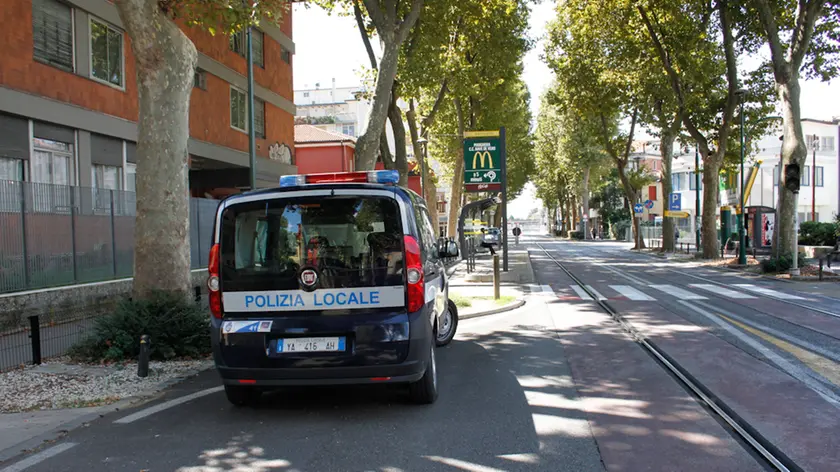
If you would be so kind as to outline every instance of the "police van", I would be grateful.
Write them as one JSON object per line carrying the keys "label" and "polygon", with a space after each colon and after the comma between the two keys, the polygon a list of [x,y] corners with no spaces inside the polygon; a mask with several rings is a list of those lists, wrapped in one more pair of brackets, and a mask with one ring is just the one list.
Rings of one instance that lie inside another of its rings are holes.
{"label": "police van", "polygon": [[411,399],[417,403],[434,403],[438,394],[435,347],[449,343],[457,328],[457,310],[448,299],[448,283],[442,257],[456,255],[457,246],[438,248],[425,201],[413,191],[396,186],[399,176],[396,171],[364,172],[281,176],[279,188],[248,192],[225,199],[217,210],[209,261],[208,280],[214,359],[229,401],[237,406],[256,403],[265,389],[284,386],[384,383],[406,383]]}

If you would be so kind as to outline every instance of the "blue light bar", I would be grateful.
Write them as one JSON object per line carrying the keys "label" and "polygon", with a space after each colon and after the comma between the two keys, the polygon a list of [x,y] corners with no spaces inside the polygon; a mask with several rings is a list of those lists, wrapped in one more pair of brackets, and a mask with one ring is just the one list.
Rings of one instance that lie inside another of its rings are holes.
{"label": "blue light bar", "polygon": [[279,182],[279,187],[290,187],[304,185],[306,182],[306,175],[285,175],[280,177]]}
{"label": "blue light bar", "polygon": [[382,184],[395,184],[399,182],[399,172],[396,170],[380,170],[378,171],[373,171],[368,174],[369,181]]}

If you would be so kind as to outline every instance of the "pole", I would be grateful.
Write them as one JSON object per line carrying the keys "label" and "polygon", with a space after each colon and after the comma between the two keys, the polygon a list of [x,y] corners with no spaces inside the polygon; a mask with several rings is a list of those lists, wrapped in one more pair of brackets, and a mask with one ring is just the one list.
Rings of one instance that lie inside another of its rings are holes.
{"label": "pole", "polygon": [[507,217],[507,200],[506,145],[506,131],[505,127],[500,127],[500,142],[501,150],[500,154],[501,158],[501,171],[502,177],[501,181],[502,193],[502,226],[503,260],[503,271],[508,272],[508,240]]}
{"label": "pole", "polygon": [[[798,265],[798,235],[799,227],[798,214],[796,204],[794,204],[794,232],[793,243],[792,266],[790,272],[791,276],[796,276],[800,275],[800,271]],[[794,194],[794,202],[796,202],[798,198],[798,192]]]}
{"label": "pole", "polygon": [[500,297],[500,282],[499,261],[499,257],[496,253],[493,257],[493,272],[494,294],[494,299],[499,301]]}
{"label": "pole", "polygon": [[117,275],[117,252],[116,248],[115,227],[115,209],[114,194],[114,190],[110,190],[110,228],[111,232],[112,252],[112,264],[113,274],[115,278]]}
{"label": "pole", "polygon": [[256,147],[255,143],[254,114],[254,90],[253,67],[252,34],[253,27],[248,26],[246,36],[247,59],[248,105],[248,126],[249,148],[250,182],[251,191],[256,189],[256,158],[255,151]]}
{"label": "pole", "polygon": [[700,173],[699,152],[697,144],[695,144],[695,194],[696,200],[695,205],[696,249],[699,252],[701,235],[701,224],[700,217],[701,213],[700,184]]}
{"label": "pole", "polygon": [[812,177],[811,181],[812,195],[812,220],[810,221],[816,222],[815,202],[816,184],[816,152],[818,144],[818,139],[817,135],[813,135],[812,156]]}
{"label": "pole", "polygon": [[740,207],[738,215],[739,249],[738,264],[742,265],[746,265],[746,251],[745,228],[745,220],[744,213],[745,209],[744,174],[744,114],[743,105],[744,99],[742,96],[740,107]]}

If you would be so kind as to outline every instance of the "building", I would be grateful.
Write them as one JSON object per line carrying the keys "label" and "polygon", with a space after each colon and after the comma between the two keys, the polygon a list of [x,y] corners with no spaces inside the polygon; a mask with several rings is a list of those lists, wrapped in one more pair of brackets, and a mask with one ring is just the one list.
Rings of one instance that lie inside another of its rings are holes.
{"label": "building", "polygon": [[[135,173],[138,107],[134,60],[115,5],[107,0],[10,0],[5,2],[0,20],[0,43],[5,47],[0,57],[0,179],[133,191]],[[202,29],[182,27],[198,48],[199,56],[190,106],[190,187],[193,195],[217,197],[249,187],[246,81],[243,34],[213,36]],[[258,186],[275,186],[280,175],[297,172],[292,163],[295,106],[293,102],[292,61],[294,50],[291,11],[278,25],[264,21],[254,36],[255,117]]]}
{"label": "building", "polygon": [[304,174],[335,172],[352,172],[355,167],[355,138],[349,135],[328,131],[312,125],[300,124],[295,126],[295,153],[298,172]]}
{"label": "building", "polygon": [[294,102],[297,108],[296,124],[309,124],[326,131],[357,137],[362,133],[366,125],[370,104],[368,100],[364,98],[365,90],[362,86],[344,87],[337,87],[333,78],[331,88],[321,88],[320,83],[315,84],[315,88],[307,87],[294,91]]}

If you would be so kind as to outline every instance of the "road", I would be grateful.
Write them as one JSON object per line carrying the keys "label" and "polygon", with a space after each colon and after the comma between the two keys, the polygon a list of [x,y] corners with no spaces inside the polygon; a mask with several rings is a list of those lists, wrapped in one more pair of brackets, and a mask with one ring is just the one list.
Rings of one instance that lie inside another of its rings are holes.
{"label": "road", "polygon": [[[241,409],[228,405],[215,372],[206,372],[178,385],[153,402],[103,417],[36,452],[0,465],[0,472],[27,471],[381,471],[723,471],[766,470],[766,463],[647,352],[588,295],[594,293],[646,335],[745,420],[805,470],[835,470],[839,455],[840,412],[833,400],[839,393],[836,375],[840,350],[840,319],[825,313],[840,313],[840,299],[797,292],[791,286],[700,268],[691,268],[628,252],[624,244],[560,242],[546,238],[527,238],[526,243],[537,279],[523,308],[508,313],[462,321],[456,341],[438,351],[440,398],[433,406],[411,406],[402,389],[380,387],[285,390],[265,395],[260,407]],[[587,292],[559,266],[559,262],[591,289]]]}

